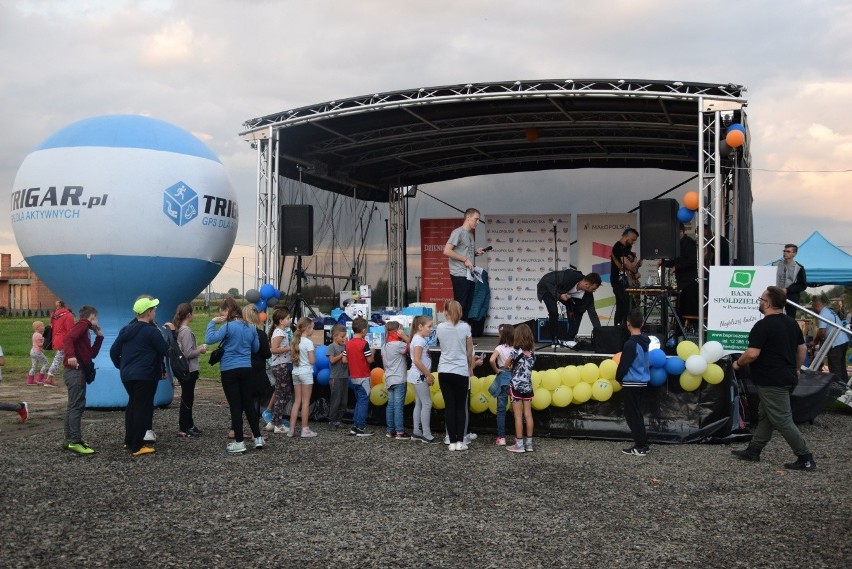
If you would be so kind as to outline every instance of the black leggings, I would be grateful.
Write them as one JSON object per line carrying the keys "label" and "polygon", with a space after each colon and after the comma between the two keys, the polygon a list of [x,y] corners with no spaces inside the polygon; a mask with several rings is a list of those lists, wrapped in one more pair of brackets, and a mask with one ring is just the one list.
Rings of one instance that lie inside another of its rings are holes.
{"label": "black leggings", "polygon": [[181,400],[179,414],[179,430],[184,433],[188,431],[195,425],[192,413],[194,402],[194,393],[196,384],[199,377],[199,371],[193,371],[184,380],[180,382],[181,388]]}
{"label": "black leggings", "polygon": [[648,446],[648,441],[644,419],[641,407],[641,397],[645,387],[625,387],[623,391],[624,413],[626,421],[631,431],[634,441],[636,447],[643,448]]}
{"label": "black leggings", "polygon": [[124,443],[130,451],[137,452],[144,444],[145,432],[151,428],[153,415],[153,401],[158,384],[158,380],[130,380],[122,383],[130,397],[125,411],[125,436]]}
{"label": "black leggings", "polygon": [[439,385],[444,398],[445,406],[445,421],[448,435],[451,443],[463,442],[466,425],[467,395],[469,384],[469,378],[463,375],[439,372]]}
{"label": "black leggings", "polygon": [[254,387],[250,367],[221,371],[221,379],[223,390],[230,407],[231,423],[236,442],[243,442],[243,412],[248,422],[254,438],[260,437],[259,418],[254,402]]}

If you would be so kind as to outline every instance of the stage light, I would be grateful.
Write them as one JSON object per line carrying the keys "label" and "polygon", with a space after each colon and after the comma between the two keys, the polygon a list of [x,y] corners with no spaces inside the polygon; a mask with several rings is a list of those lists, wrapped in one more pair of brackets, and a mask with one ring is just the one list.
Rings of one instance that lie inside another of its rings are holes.
{"label": "stage light", "polygon": [[419,188],[420,187],[416,184],[403,189],[403,197],[408,198],[414,198],[416,195]]}

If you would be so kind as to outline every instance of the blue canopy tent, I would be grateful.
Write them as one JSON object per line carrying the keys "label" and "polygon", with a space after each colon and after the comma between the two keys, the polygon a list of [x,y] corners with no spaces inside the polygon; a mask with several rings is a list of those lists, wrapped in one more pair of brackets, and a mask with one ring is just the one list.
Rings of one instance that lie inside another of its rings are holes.
{"label": "blue canopy tent", "polygon": [[[852,285],[852,256],[828,241],[820,232],[816,231],[799,245],[796,261],[806,268],[807,283],[809,287],[828,285]],[[780,260],[773,263],[777,264]]]}

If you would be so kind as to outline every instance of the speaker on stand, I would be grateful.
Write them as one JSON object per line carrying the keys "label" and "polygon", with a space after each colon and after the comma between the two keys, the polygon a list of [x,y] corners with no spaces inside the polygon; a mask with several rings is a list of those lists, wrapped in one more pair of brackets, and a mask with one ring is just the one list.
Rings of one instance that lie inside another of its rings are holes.
{"label": "speaker on stand", "polygon": [[280,210],[279,222],[280,242],[279,253],[283,256],[294,256],[296,260],[295,276],[296,280],[296,292],[289,307],[294,326],[297,320],[308,313],[315,318],[318,316],[313,310],[302,295],[302,281],[306,278],[302,264],[302,256],[310,256],[314,254],[313,231],[313,205],[281,205]]}
{"label": "speaker on stand", "polygon": [[[676,259],[680,254],[680,238],[679,233],[680,223],[677,219],[678,202],[673,199],[640,200],[640,256],[644,259],[662,259],[667,260]],[[683,329],[680,319],[671,304],[666,278],[666,270],[663,266],[661,273],[661,282],[662,290],[656,296],[647,314],[652,313],[655,307],[659,307],[662,333],[666,339],[669,335],[669,311],[673,315],[681,330]]]}

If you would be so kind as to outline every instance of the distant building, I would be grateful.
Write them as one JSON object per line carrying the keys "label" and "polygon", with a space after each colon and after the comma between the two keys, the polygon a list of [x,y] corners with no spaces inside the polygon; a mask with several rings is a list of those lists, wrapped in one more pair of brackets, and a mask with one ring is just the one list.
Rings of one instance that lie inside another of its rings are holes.
{"label": "distant building", "polygon": [[42,313],[50,313],[55,307],[55,303],[58,299],[28,266],[11,266],[11,254],[0,253],[0,312],[4,313],[19,314],[25,311],[38,311]]}

